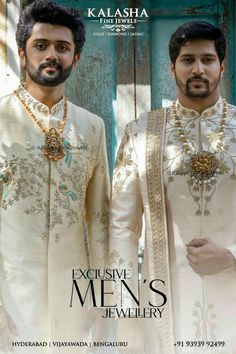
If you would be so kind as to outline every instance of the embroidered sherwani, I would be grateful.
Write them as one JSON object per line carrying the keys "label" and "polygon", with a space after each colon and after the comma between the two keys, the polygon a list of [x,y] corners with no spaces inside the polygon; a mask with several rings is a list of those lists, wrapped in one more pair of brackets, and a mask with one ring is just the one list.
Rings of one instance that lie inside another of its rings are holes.
{"label": "embroidered sherwani", "polygon": [[[77,297],[73,298],[73,304],[70,308],[72,286],[72,269],[104,268],[107,259],[108,233],[108,213],[109,181],[105,142],[104,125],[99,117],[69,102],[67,121],[63,132],[65,157],[57,162],[48,160],[44,155],[43,149],[45,136],[34,122],[16,96],[12,94],[1,99],[0,104],[1,119],[0,124],[0,199],[1,206],[0,223],[1,287],[1,302],[16,324],[19,337],[15,337],[13,341],[84,341],[88,333],[86,323],[88,307],[87,303],[82,307]],[[52,107],[51,111],[43,104],[33,98],[21,85],[17,91],[40,122],[48,129],[56,126],[63,117],[63,100]],[[59,353],[62,349],[64,353],[83,352],[84,348],[59,348],[45,348],[15,347],[15,353]],[[86,280],[83,285],[80,281],[80,290],[83,295],[88,284]]]}
{"label": "embroidered sherwani", "polygon": [[[206,237],[221,247],[226,248],[236,257],[236,220],[235,216],[236,200],[236,107],[230,105],[225,130],[222,148],[217,152],[217,144],[219,140],[219,127],[222,117],[223,104],[221,98],[214,106],[207,109],[200,115],[195,111],[184,108],[177,101],[177,112],[189,141],[192,154],[202,151],[209,151],[216,155],[219,164],[216,179],[212,179],[207,183],[198,184],[190,178],[189,157],[184,151],[170,108],[142,114],[139,119],[128,124],[118,155],[113,181],[113,198],[111,206],[111,261],[118,267],[126,268],[132,266],[135,276],[137,272],[138,244],[142,229],[142,218],[144,214],[145,239],[144,246],[144,259],[141,279],[162,279],[165,283],[164,290],[168,299],[161,319],[143,320],[143,325],[148,328],[147,333],[151,333],[152,345],[142,350],[159,354],[182,353],[211,353],[232,354],[236,352],[235,330],[236,326],[236,268],[226,270],[214,275],[201,276],[193,272],[186,259],[186,246],[192,239]],[[144,299],[154,295],[146,291],[144,284],[141,280],[141,294]],[[223,343],[214,344],[217,340]],[[174,345],[178,341],[183,344]],[[188,342],[195,342],[193,346]]]}

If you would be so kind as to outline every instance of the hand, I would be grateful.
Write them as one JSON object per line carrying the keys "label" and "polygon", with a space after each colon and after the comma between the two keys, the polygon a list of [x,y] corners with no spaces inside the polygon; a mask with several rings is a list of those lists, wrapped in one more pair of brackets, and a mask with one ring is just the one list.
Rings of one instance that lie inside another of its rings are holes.
{"label": "hand", "polygon": [[13,336],[18,336],[18,333],[15,325],[12,319],[3,307],[4,306],[0,306],[0,350],[7,351],[9,350],[12,351],[11,348],[11,344]]}
{"label": "hand", "polygon": [[236,261],[234,257],[229,250],[226,249],[219,246],[210,240],[206,238],[196,238],[187,244],[187,257],[189,265],[192,267],[193,271],[201,275],[210,275],[219,273],[224,270],[232,268],[236,266]]}

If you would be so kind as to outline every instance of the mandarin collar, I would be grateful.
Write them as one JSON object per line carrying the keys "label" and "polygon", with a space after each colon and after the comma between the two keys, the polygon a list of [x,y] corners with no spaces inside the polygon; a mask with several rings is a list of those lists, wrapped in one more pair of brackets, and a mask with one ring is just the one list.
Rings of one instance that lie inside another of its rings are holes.
{"label": "mandarin collar", "polygon": [[182,117],[180,118],[196,118],[200,117],[205,118],[210,118],[214,116],[218,115],[222,113],[223,105],[223,99],[220,97],[216,103],[212,106],[206,109],[200,114],[196,111],[185,107],[180,104],[179,100],[176,101],[176,110],[178,115]]}
{"label": "mandarin collar", "polygon": [[44,115],[55,115],[63,111],[64,107],[64,97],[49,110],[48,106],[39,101],[29,94],[29,92],[24,88],[23,84],[20,84],[17,89],[16,91],[25,102],[28,106],[30,106],[36,111]]}

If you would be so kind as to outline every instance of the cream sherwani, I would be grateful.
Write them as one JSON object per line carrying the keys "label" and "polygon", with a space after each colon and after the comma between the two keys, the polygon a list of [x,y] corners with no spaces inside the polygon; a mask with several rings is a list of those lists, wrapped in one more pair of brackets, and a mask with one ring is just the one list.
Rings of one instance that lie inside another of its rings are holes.
{"label": "cream sherwani", "polygon": [[[43,153],[44,135],[33,121],[14,94],[3,97],[0,101],[1,120],[0,125],[0,199],[1,206],[0,223],[1,287],[1,301],[3,306],[15,322],[19,336],[14,338],[15,341],[84,341],[88,333],[86,325],[88,306],[82,307],[77,298],[73,299],[73,306],[69,308],[72,285],[72,269],[104,268],[107,257],[109,179],[106,152],[104,126],[102,120],[95,115],[73,104],[68,101],[68,117],[63,134],[66,156],[57,162],[48,160]],[[38,119],[48,128],[55,127],[63,116],[63,100],[53,106],[50,113],[47,107],[33,98],[20,85],[18,92]],[[15,349],[15,353],[83,353],[85,348],[62,348],[54,347],[40,348],[20,347]],[[81,287],[82,294],[85,288]],[[88,285],[85,280],[84,287]]]}
{"label": "cream sherwani", "polygon": [[[193,272],[186,259],[186,244],[194,238],[206,237],[222,247],[228,248],[236,258],[236,107],[229,105],[229,109],[222,149],[216,152],[216,156],[219,161],[219,174],[216,182],[200,185],[192,182],[188,173],[188,157],[183,150],[170,108],[142,114],[138,120],[129,123],[119,150],[113,182],[113,198],[111,206],[111,226],[110,230],[111,260],[115,267],[127,268],[132,267],[137,275],[137,264],[138,244],[142,228],[142,218],[144,214],[145,230],[144,262],[142,269],[142,279],[162,279],[165,283],[164,290],[168,299],[161,319],[143,319],[142,323],[146,331],[146,347],[140,348],[140,353],[168,354],[173,353],[183,354],[200,353],[236,354],[236,267],[211,276],[200,276]],[[207,109],[200,115],[195,111],[186,109],[177,102],[177,111],[187,135],[190,139],[192,152],[209,151],[214,153],[219,140],[218,129],[222,114],[222,98],[214,106]],[[143,300],[153,295],[146,291],[144,283],[140,282]],[[184,343],[178,345],[174,345],[177,341]],[[191,341],[196,343],[191,347]]]}

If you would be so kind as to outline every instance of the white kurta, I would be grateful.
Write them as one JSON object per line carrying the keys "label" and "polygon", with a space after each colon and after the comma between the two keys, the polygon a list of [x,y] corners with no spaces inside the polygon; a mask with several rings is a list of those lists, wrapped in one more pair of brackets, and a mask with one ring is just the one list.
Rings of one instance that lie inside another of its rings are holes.
{"label": "white kurta", "polygon": [[[207,237],[221,247],[228,248],[235,254],[236,236],[236,220],[235,216],[236,200],[236,177],[235,173],[236,161],[236,142],[235,138],[236,128],[236,108],[230,105],[226,126],[222,150],[216,153],[217,158],[221,161],[220,169],[221,173],[217,178],[217,183],[200,185],[195,183],[191,183],[188,175],[184,173],[185,164],[188,158],[182,151],[182,147],[178,140],[178,134],[176,130],[173,117],[169,114],[167,120],[164,157],[165,163],[165,179],[168,213],[172,289],[175,324],[175,336],[177,341],[225,341],[225,346],[221,349],[207,348],[206,352],[232,353],[236,348],[235,334],[236,316],[236,269],[226,270],[215,275],[201,276],[193,272],[186,259],[186,245],[194,238]],[[222,115],[222,100],[219,100],[215,106],[205,110],[200,116],[197,112],[183,108],[179,103],[177,111],[185,131],[191,138],[192,152],[207,151],[214,152],[218,140],[217,131]],[[176,352],[183,353],[197,351],[196,349],[181,348]],[[204,352],[203,347],[197,352]]]}
{"label": "white kurta", "polygon": [[[169,353],[210,353],[235,354],[236,346],[235,332],[236,324],[236,268],[213,275],[202,277],[193,272],[186,259],[186,244],[194,238],[207,237],[220,246],[229,249],[236,257],[236,220],[235,216],[236,188],[235,168],[236,164],[236,107],[230,106],[222,151],[216,153],[221,162],[217,184],[200,187],[190,183],[184,162],[189,156],[182,154],[182,146],[179,142],[173,118],[168,108],[166,124],[159,124],[164,118],[164,114],[158,117],[156,113],[142,115],[138,121],[128,124],[124,140],[121,145],[113,181],[113,199],[111,209],[111,251],[112,261],[124,268],[131,264],[136,268],[138,243],[142,228],[141,224],[143,213],[145,222],[145,244],[142,277],[152,279],[159,276],[169,285],[170,293],[167,292],[169,302],[174,307],[169,309],[173,314],[173,322],[169,314],[168,324],[164,323],[162,329],[163,318],[154,324],[150,319],[149,333],[152,331],[152,337],[160,335],[160,343],[151,343],[157,347],[152,349],[155,354]],[[204,150],[213,152],[218,140],[216,129],[222,116],[222,100],[220,99],[215,106],[204,111],[201,116],[196,112],[188,110],[178,105],[177,110],[183,125],[187,130],[196,151]],[[192,348],[185,341],[225,341],[224,347],[210,347],[210,343]],[[174,346],[174,341],[185,342],[183,347]],[[163,152],[162,161],[158,158]],[[151,329],[156,326],[156,332]],[[163,311],[164,318],[168,317]],[[171,336],[172,326],[174,331]]]}
{"label": "white kurta", "polygon": [[[0,104],[1,119],[0,126],[0,199],[1,206],[0,223],[1,287],[1,301],[3,306],[15,322],[19,336],[14,338],[15,341],[84,341],[89,332],[86,323],[88,306],[82,307],[76,298],[73,302],[73,307],[69,307],[72,285],[72,268],[104,268],[107,258],[109,181],[105,141],[104,126],[102,120],[93,114],[68,102],[68,117],[63,134],[66,156],[57,162],[48,160],[43,153],[44,135],[30,117],[15,95],[10,95],[1,99]],[[56,127],[58,122],[63,116],[63,100],[54,106],[50,113],[46,106],[35,100],[21,86],[17,91],[36,116],[47,128]],[[20,347],[15,349],[15,353],[36,353],[38,348]],[[63,353],[83,352],[84,348],[71,348],[63,348]],[[46,347],[45,353],[57,353],[59,349]],[[39,348],[38,353],[44,353],[43,348]],[[86,280],[84,286],[88,285]]]}

